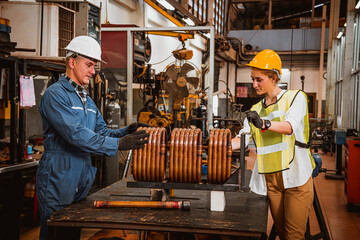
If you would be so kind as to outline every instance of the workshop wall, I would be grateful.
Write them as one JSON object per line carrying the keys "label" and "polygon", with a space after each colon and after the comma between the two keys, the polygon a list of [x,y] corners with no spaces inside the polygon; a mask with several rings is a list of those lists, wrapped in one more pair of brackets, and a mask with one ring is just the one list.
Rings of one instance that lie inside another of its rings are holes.
{"label": "workshop wall", "polygon": [[129,0],[123,1],[125,0],[89,0],[89,2],[93,3],[99,7],[101,3],[102,10],[101,8],[101,23],[104,24],[108,23],[113,24],[134,24],[140,27],[144,27],[144,2],[141,0],[135,1]]}

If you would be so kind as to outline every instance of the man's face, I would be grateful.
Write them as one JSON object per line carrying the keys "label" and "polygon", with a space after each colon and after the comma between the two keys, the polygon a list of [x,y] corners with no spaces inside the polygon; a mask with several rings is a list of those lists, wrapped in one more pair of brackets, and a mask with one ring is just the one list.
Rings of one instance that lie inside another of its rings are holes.
{"label": "man's face", "polygon": [[70,59],[72,60],[70,64],[72,65],[74,74],[74,79],[73,80],[81,86],[89,84],[90,78],[95,74],[95,70],[94,68],[96,64],[96,62],[81,56],[77,56],[76,58]]}

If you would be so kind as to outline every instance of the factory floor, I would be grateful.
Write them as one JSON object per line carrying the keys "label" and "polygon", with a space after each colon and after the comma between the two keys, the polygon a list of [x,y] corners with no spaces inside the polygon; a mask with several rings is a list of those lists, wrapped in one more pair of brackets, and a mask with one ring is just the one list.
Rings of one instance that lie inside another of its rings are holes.
{"label": "factory floor", "polygon": [[[355,240],[360,240],[360,213],[347,212],[346,197],[344,193],[344,180],[338,180],[326,179],[324,173],[320,173],[319,176],[314,179],[314,182],[319,200],[329,233],[331,239],[336,240],[350,239]],[[138,231],[132,231],[110,230],[92,229],[83,229],[82,231],[81,240],[97,240],[102,238],[117,237],[120,239],[134,240],[138,239]],[[328,154],[320,153],[323,163],[323,168],[331,169],[335,169],[335,154],[326,153]],[[39,227],[27,230],[21,234],[20,240],[37,240],[39,233]],[[316,234],[320,231],[314,210],[312,210],[310,214],[310,230],[311,234]],[[249,157],[247,157],[247,168],[252,169],[255,159],[255,149],[251,148]],[[148,239],[167,239],[166,234],[156,233],[152,233],[153,235],[148,237]],[[268,227],[268,234],[269,236],[273,221],[269,212]],[[211,239],[204,236],[198,235],[196,239]],[[183,236],[179,239],[189,239]]]}

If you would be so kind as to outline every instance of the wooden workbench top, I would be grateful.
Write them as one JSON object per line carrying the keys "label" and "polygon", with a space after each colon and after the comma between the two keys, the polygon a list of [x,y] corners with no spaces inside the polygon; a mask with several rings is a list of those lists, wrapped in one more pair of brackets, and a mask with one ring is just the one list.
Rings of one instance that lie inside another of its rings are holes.
{"label": "wooden workbench top", "polygon": [[266,238],[266,234],[268,213],[268,206],[265,197],[253,193],[231,192],[226,192],[226,206],[224,212],[214,212],[210,211],[210,191],[186,190],[176,190],[172,201],[190,200],[191,204],[191,211],[169,209],[131,208],[107,208],[97,209],[93,208],[93,200],[133,201],[145,201],[149,200],[150,194],[150,189],[144,189],[126,188],[126,181],[119,181],[110,186],[99,191],[91,195],[84,200],[72,205],[53,214],[48,222],[48,226],[65,226],[99,228],[109,228],[164,231],[191,232],[198,233],[217,234],[247,236],[258,238]]}

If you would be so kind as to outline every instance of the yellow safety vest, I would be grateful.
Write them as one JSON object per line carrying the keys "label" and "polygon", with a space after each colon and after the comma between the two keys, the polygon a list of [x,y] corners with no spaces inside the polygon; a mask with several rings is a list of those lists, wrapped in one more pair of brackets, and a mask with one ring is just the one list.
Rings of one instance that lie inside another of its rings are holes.
{"label": "yellow safety vest", "polygon": [[[272,173],[288,169],[290,164],[294,158],[295,150],[295,141],[299,147],[307,147],[313,168],[316,167],[307,143],[301,143],[296,141],[294,133],[290,136],[270,131],[266,131],[262,132],[261,129],[257,128],[251,124],[250,124],[252,135],[257,148],[258,169],[259,173]],[[271,121],[284,121],[286,113],[292,104],[298,93],[303,94],[307,100],[306,94],[300,90],[296,91],[290,90],[284,93],[276,102],[265,107],[262,100],[254,105],[250,110],[256,111],[262,119],[267,119]],[[309,135],[308,108],[304,120],[304,140],[308,142],[309,140]]]}

